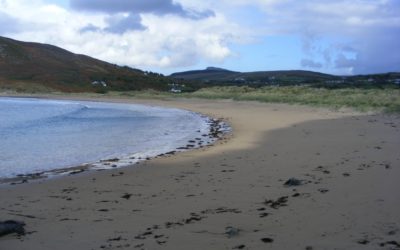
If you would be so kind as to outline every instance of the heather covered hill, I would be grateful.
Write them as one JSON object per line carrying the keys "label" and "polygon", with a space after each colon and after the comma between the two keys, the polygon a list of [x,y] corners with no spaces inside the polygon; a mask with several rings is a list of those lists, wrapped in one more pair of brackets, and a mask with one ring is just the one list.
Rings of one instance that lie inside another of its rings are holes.
{"label": "heather covered hill", "polygon": [[196,70],[174,73],[170,75],[170,77],[178,80],[190,81],[191,83],[201,87],[228,85],[233,86],[244,85],[256,87],[260,87],[268,85],[309,85],[319,87],[337,88],[346,87],[380,87],[384,85],[395,85],[399,86],[400,82],[400,72],[392,72],[379,74],[343,76],[334,75],[311,71],[299,70],[287,70],[265,71],[243,72],[239,72],[213,67],[209,67],[203,70]]}
{"label": "heather covered hill", "polygon": [[35,88],[46,90],[55,90],[68,92],[81,91],[135,90],[149,89],[166,90],[171,80],[157,73],[147,72],[127,67],[122,67],[92,58],[88,56],[76,54],[55,46],[44,44],[18,41],[0,36],[0,87],[12,89]]}
{"label": "heather covered hill", "polygon": [[284,81],[293,81],[312,82],[318,80],[320,81],[332,79],[337,79],[338,77],[332,75],[309,71],[297,70],[264,71],[246,72],[239,72],[213,67],[209,67],[203,70],[197,70],[174,73],[170,76],[176,79],[190,80],[206,82],[217,83],[245,83],[249,84],[262,83],[272,83],[277,80]]}

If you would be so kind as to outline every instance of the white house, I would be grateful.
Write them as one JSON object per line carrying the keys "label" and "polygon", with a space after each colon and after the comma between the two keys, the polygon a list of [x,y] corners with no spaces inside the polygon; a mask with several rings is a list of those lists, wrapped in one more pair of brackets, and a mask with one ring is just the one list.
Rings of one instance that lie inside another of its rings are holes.
{"label": "white house", "polygon": [[104,87],[107,87],[107,85],[105,81],[94,81],[90,84],[95,85],[100,85]]}

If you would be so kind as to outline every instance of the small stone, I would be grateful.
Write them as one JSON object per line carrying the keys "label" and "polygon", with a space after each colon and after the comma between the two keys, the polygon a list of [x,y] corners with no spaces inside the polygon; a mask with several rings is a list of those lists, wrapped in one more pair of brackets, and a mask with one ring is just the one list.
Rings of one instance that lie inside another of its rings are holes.
{"label": "small stone", "polygon": [[369,241],[365,239],[360,239],[362,240],[358,240],[357,243],[364,245],[368,244],[369,242]]}
{"label": "small stone", "polygon": [[274,240],[272,238],[264,237],[266,238],[262,238],[261,241],[265,243],[272,243]]}
{"label": "small stone", "polygon": [[227,227],[226,226],[225,234],[230,238],[234,237],[238,235],[239,235],[240,229],[233,227],[229,227],[231,226]]}
{"label": "small stone", "polygon": [[295,178],[291,178],[287,180],[284,184],[284,185],[289,187],[292,186],[298,186],[303,184],[302,180],[300,180]]}
{"label": "small stone", "polygon": [[25,228],[24,230],[25,223],[20,221],[8,220],[6,221],[0,222],[0,237],[4,235],[15,233],[16,233],[19,235],[24,235],[25,233]]}

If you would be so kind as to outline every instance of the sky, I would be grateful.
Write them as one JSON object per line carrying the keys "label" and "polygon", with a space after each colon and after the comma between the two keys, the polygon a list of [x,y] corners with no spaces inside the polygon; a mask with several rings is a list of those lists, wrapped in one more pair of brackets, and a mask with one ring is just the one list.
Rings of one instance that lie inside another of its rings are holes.
{"label": "sky", "polygon": [[165,74],[214,66],[242,72],[249,71],[280,70],[302,69],[340,75],[367,74],[400,71],[400,0],[207,0],[0,0],[0,35],[19,40],[53,44],[79,54],[85,54],[108,62]]}

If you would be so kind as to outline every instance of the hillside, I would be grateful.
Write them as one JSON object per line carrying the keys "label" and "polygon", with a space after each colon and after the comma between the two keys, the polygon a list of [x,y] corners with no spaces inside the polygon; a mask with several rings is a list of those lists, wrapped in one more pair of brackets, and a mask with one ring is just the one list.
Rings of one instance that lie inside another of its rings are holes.
{"label": "hillside", "polygon": [[224,69],[209,67],[204,70],[197,70],[182,72],[174,73],[169,76],[173,78],[178,79],[197,81],[215,83],[230,83],[234,84],[247,83],[251,83],[255,84],[260,83],[273,83],[278,80],[281,81],[291,81],[312,82],[320,80],[336,79],[339,77],[335,76],[311,71],[293,70],[271,71],[241,72],[237,72]]}
{"label": "hillside", "polygon": [[380,86],[383,84],[399,84],[400,74],[396,72],[380,74],[348,76],[339,76],[333,75],[310,71],[298,70],[263,71],[249,72],[237,72],[213,67],[209,67],[203,70],[197,70],[174,73],[169,76],[172,78],[182,80],[190,81],[194,84],[203,87],[217,85],[246,85],[253,86],[276,85],[300,85],[305,84],[309,85],[329,87],[358,86]]}
{"label": "hillside", "polygon": [[18,41],[0,36],[0,88],[5,89],[11,89],[24,90],[24,88],[31,89],[56,90],[65,92],[86,91],[129,90],[153,89],[162,90],[166,90],[171,80],[159,74],[146,72],[140,70],[127,67],[122,67],[102,61],[83,55],[76,54],[52,45]]}

